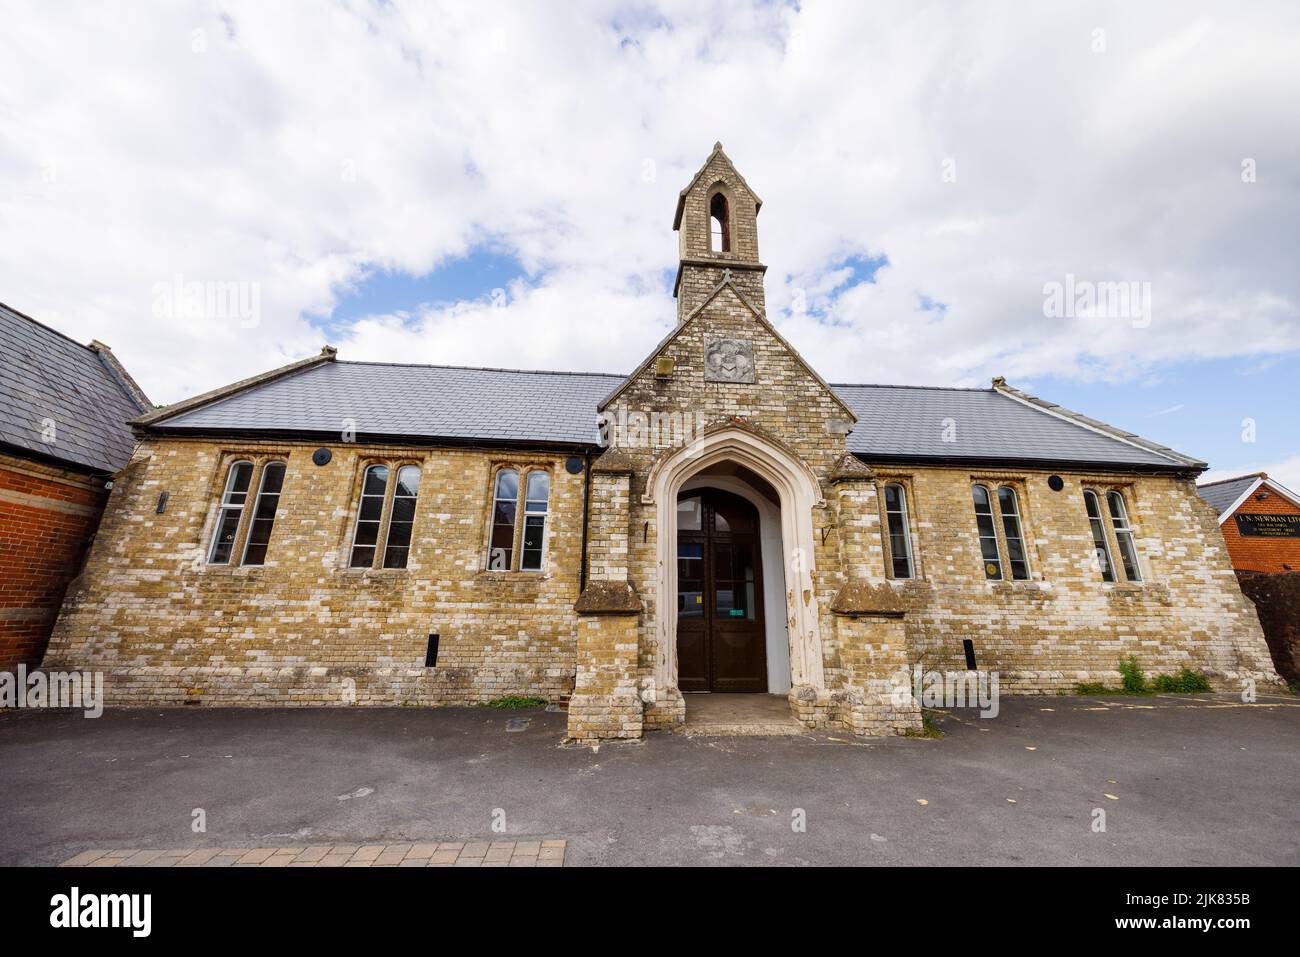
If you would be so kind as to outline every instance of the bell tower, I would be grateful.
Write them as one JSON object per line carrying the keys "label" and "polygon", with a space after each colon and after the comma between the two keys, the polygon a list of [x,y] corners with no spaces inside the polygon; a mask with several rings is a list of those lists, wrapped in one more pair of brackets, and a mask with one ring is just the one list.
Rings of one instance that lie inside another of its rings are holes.
{"label": "bell tower", "polygon": [[678,323],[684,321],[726,277],[758,308],[765,311],[763,277],[766,268],[759,260],[756,216],[763,203],[736,170],[719,143],[715,143],[709,158],[679,196],[673,228],[679,235],[679,264],[674,290],[678,303]]}

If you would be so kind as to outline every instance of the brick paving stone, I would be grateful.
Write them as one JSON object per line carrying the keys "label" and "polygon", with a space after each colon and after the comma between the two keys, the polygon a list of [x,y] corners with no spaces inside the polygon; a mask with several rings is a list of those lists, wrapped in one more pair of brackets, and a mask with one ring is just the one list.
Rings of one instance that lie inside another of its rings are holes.
{"label": "brick paving stone", "polygon": [[259,864],[271,856],[276,850],[272,848],[258,848],[246,851],[236,862],[238,864]]}
{"label": "brick paving stone", "polygon": [[109,854],[107,850],[90,850],[84,851],[65,862],[62,866],[73,867],[79,867],[84,866]]}
{"label": "brick paving stone", "polygon": [[365,845],[357,849],[352,859],[353,861],[370,863],[377,859],[384,849],[384,845]]}
{"label": "brick paving stone", "polygon": [[218,849],[198,849],[189,852],[179,863],[178,866],[199,866],[218,854]]}
{"label": "brick paving stone", "polygon": [[307,847],[237,848],[91,850],[81,852],[60,866],[77,867],[156,866],[201,867],[338,867],[422,867],[426,866],[499,867],[563,866],[566,843],[562,840],[549,839],[544,841],[442,842],[352,845],[312,845]]}

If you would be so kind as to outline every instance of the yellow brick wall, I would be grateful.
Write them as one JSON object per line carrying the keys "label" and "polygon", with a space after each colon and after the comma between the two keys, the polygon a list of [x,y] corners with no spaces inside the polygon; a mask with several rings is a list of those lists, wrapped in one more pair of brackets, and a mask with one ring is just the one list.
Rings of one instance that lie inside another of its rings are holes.
{"label": "yellow brick wall", "polygon": [[[104,523],[83,575],[72,585],[47,656],[46,667],[107,667],[110,700],[242,704],[419,704],[484,701],[510,694],[534,694],[554,699],[572,689],[576,628],[572,608],[577,596],[582,527],[583,476],[569,474],[560,455],[333,445],[333,461],[321,468],[311,462],[312,444],[159,439],[145,441],[115,484]],[[287,473],[265,567],[214,567],[203,562],[229,460],[270,455],[287,459]],[[363,464],[373,461],[415,462],[422,470],[412,548],[405,570],[346,568]],[[544,572],[491,572],[485,570],[492,468],[500,463],[547,468],[551,475],[550,519]],[[429,633],[441,635],[437,668],[423,667]],[[159,492],[169,496],[164,513],[157,514]]]}

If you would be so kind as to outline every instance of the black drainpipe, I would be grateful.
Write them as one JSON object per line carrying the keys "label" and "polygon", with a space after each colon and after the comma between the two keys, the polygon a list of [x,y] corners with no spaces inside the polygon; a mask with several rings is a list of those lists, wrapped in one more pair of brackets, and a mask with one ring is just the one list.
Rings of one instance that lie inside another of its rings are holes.
{"label": "black drainpipe", "polygon": [[591,478],[591,452],[585,452],[584,470],[583,519],[581,547],[580,577],[579,590],[580,594],[585,590],[588,568],[588,538]]}

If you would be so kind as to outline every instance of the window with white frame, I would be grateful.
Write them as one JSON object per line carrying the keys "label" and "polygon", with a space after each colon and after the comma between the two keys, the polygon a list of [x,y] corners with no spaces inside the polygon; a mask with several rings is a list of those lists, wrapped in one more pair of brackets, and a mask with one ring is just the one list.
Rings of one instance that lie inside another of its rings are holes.
{"label": "window with white frame", "polygon": [[998,498],[1003,528],[1003,538],[1008,564],[1011,570],[1013,580],[1028,580],[1030,576],[1027,553],[1023,536],[1017,494],[1012,487],[1004,485],[998,488]]}
{"label": "window with white frame", "polygon": [[263,468],[254,505],[250,526],[244,548],[242,564],[257,566],[264,565],[277,510],[286,470],[285,462],[275,461],[266,464]]}
{"label": "window with white frame", "polygon": [[1126,579],[1131,582],[1140,582],[1142,578],[1132,530],[1127,513],[1124,497],[1119,491],[1111,490],[1106,493],[1108,509],[1119,555]]}
{"label": "window with white frame", "polygon": [[987,580],[1002,580],[1002,567],[990,495],[987,487],[981,484],[975,484],[972,489],[973,501],[982,560]]}
{"label": "window with white frame", "polygon": [[909,579],[915,576],[914,568],[906,491],[902,485],[897,483],[888,483],[884,489],[884,501],[885,505],[887,557],[892,577],[898,579]]}
{"label": "window with white frame", "polygon": [[[286,474],[286,463],[279,459],[260,460],[237,458],[228,465],[222,493],[207,552],[207,563],[213,565],[228,565],[259,566],[265,563]],[[250,507],[249,497],[255,487],[256,491]]]}
{"label": "window with white frame", "polygon": [[[1028,580],[1031,576],[1017,491],[1009,485],[1001,485],[994,494],[987,485],[977,483],[972,486],[974,510],[984,572],[987,580],[1002,580],[1007,569],[1012,580]],[[997,514],[993,513],[995,497]]]}
{"label": "window with white frame", "polygon": [[394,469],[386,462],[367,465],[363,474],[349,558],[349,568],[368,568],[403,569],[407,567],[416,515],[421,469],[419,465],[405,464]]}
{"label": "window with white frame", "polygon": [[233,554],[255,466],[251,461],[241,460],[230,463],[224,488],[217,520],[213,533],[208,555],[208,564],[229,564]]}
{"label": "window with white frame", "polygon": [[1110,549],[1099,500],[1096,492],[1090,489],[1085,489],[1083,494],[1091,533],[1095,562],[1104,582],[1114,582],[1115,578]]}
{"label": "window with white frame", "polygon": [[523,472],[516,467],[501,467],[494,473],[491,521],[486,568],[491,571],[540,571],[544,568],[549,510],[550,474],[546,469],[530,469]]}

